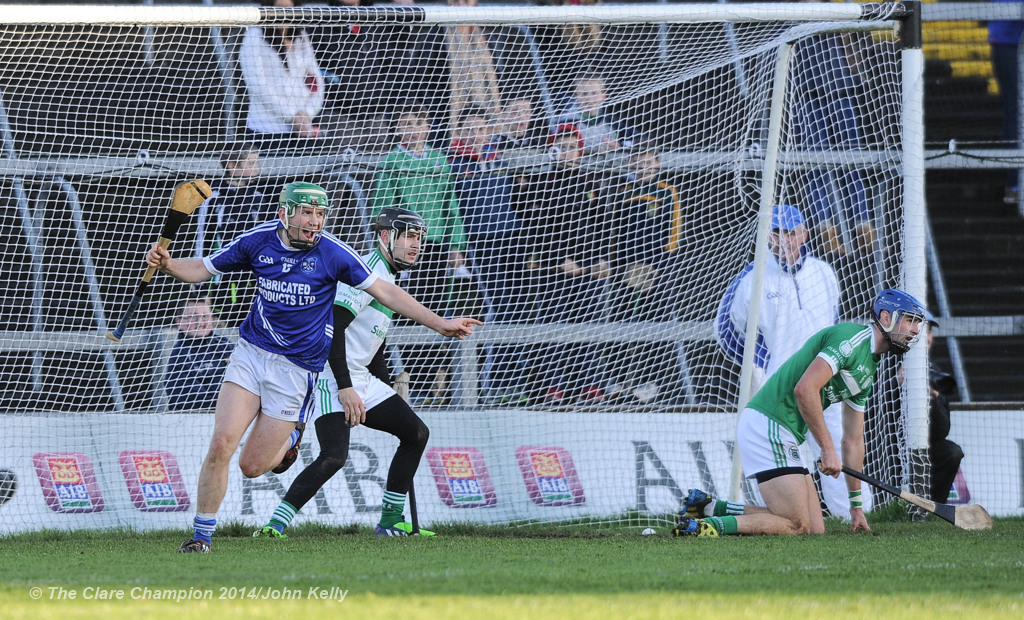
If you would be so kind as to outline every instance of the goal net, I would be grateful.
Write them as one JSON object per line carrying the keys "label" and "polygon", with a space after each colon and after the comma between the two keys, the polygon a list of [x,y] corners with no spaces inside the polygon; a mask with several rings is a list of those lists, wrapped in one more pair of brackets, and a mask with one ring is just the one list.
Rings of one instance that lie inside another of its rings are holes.
{"label": "goal net", "polygon": [[[174,186],[192,177],[209,181],[215,193],[185,224],[169,248],[175,258],[209,255],[252,226],[277,217],[277,195],[290,180],[318,183],[330,194],[329,231],[364,254],[373,250],[371,223],[381,208],[396,206],[420,212],[430,226],[414,268],[400,273],[398,282],[439,315],[480,317],[486,324],[465,341],[446,341],[396,315],[385,342],[391,374],[409,373],[411,403],[432,431],[414,483],[421,523],[664,522],[677,512],[688,487],[756,502],[753,486],[732,481],[737,410],[780,357],[736,321],[740,276],[756,275],[747,298],[760,301],[764,338],[806,338],[806,321],[866,321],[874,294],[895,285],[924,297],[921,221],[920,102],[908,101],[898,23],[908,12],[903,4],[654,5],[450,8],[431,4],[416,7],[327,8],[11,6],[0,19],[0,195],[3,232],[0,250],[0,419],[6,429],[0,475],[2,531],[55,527],[182,527],[190,521],[224,364],[255,295],[267,296],[246,273],[223,275],[194,287],[158,273],[120,343],[103,337],[122,317],[145,269],[143,254],[158,237]],[[868,471],[897,484],[909,481],[923,444],[920,419],[925,361],[923,352],[909,357],[902,385],[892,364],[884,364],[867,417]],[[357,427],[347,463],[295,520],[374,524],[397,439]],[[298,472],[316,456],[319,438],[309,428],[296,466],[284,474],[245,480],[234,463],[220,521],[265,522]],[[803,266],[814,260],[821,279],[801,290]],[[781,249],[803,230],[790,263]]]}

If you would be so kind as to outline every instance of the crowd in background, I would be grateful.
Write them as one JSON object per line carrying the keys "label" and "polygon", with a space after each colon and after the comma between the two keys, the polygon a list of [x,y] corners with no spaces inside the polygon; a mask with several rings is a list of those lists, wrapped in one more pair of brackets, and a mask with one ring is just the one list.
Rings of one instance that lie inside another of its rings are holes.
{"label": "crowd in background", "polygon": [[[335,230],[345,241],[360,243],[352,229],[364,226],[382,207],[399,206],[417,211],[430,225],[416,268],[401,284],[437,313],[474,315],[493,323],[586,323],[674,320],[694,311],[685,296],[684,263],[698,252],[679,189],[661,169],[660,155],[668,129],[630,107],[609,105],[613,66],[601,51],[616,39],[597,25],[532,26],[530,32],[510,27],[458,26],[420,29],[351,23],[344,28],[250,28],[239,57],[249,102],[245,149],[268,153],[343,145],[361,152],[380,152],[382,160],[367,183],[368,208],[359,209],[345,192],[338,193]],[[552,403],[596,403],[626,399],[647,402],[669,394],[664,385],[678,380],[679,362],[670,344],[548,343],[528,347],[490,346],[481,362],[485,402],[495,404]],[[858,148],[861,135],[851,102],[861,78],[848,64],[850,40],[826,34],[801,49],[794,61],[794,81],[805,92],[827,92],[819,84],[840,75],[846,85],[824,99],[812,96],[796,109],[807,132],[797,138],[809,149]],[[872,231],[859,170],[836,177],[829,172],[806,178],[810,220],[834,260],[873,253],[873,231],[863,233],[849,254],[836,230],[850,218],[850,229]],[[438,344],[393,349],[397,363],[411,372],[413,393],[431,405],[451,400],[451,352]],[[524,151],[543,152],[542,165],[521,166],[512,155]],[[632,31],[638,51],[651,39]],[[293,0],[263,0],[266,5],[293,6]],[[862,274],[871,260],[863,260],[849,269]],[[448,0],[449,5],[474,6],[477,0]],[[225,319],[230,313],[223,302],[217,308]],[[601,160],[616,162],[614,166],[592,165]],[[835,200],[828,188],[842,188]],[[368,3],[344,0],[346,7]],[[536,44],[540,62],[529,51]],[[838,112],[842,123],[828,122]]]}
{"label": "crowd in background", "polygon": [[[694,278],[724,283],[731,268],[699,245],[724,216],[751,218],[754,207],[749,195],[719,188],[705,193],[703,174],[663,170],[664,154],[678,148],[716,149],[716,136],[702,135],[707,103],[690,101],[685,84],[638,96],[626,90],[664,76],[657,29],[649,25],[414,26],[353,22],[345,25],[270,26],[222,31],[241,88],[233,140],[215,142],[224,176],[211,182],[215,196],[197,212],[196,257],[217,249],[254,223],[274,217],[279,186],[292,179],[322,182],[332,198],[331,231],[360,251],[366,250],[368,223],[382,207],[397,205],[416,210],[431,224],[417,268],[401,283],[437,312],[477,315],[492,324],[580,324],[708,319],[713,311]],[[681,348],[665,342],[595,344],[551,341],[536,344],[488,346],[481,361],[485,403],[597,403],[626,398],[646,402],[681,393],[665,386],[679,382]],[[843,281],[872,271],[876,245],[859,170],[798,178],[799,188],[788,199],[806,210],[814,244],[829,237],[828,253]],[[856,42],[836,35],[823,38],[794,59],[794,88],[817,92],[816,84],[839,74],[845,84],[830,101],[819,97],[798,106],[808,133],[796,137],[809,149],[856,149],[863,138],[851,101],[871,86],[849,61]],[[372,156],[372,165],[352,166],[353,184],[333,178],[296,179],[264,173],[262,162],[277,155],[337,153],[344,149]],[[414,372],[414,394],[439,403],[452,399],[451,351],[426,346],[394,349],[394,358]],[[255,294],[250,281],[233,276],[218,278],[206,291],[220,326],[237,327]],[[704,87],[723,94],[715,114],[741,120],[729,71],[710,72]],[[862,317],[872,286],[857,284],[844,299],[843,317]],[[191,32],[196,58],[180,45],[182,71],[198,58],[204,41]],[[864,233],[853,244],[833,231],[841,224]],[[196,113],[225,98],[209,93],[195,100]],[[335,0],[328,5],[349,6],[416,3]],[[296,0],[260,0],[264,6],[295,7]],[[841,124],[824,122],[832,109],[841,111]],[[477,0],[447,0],[450,6],[473,6]],[[542,4],[597,4],[589,0],[554,1]],[[210,146],[183,140],[199,150]]]}

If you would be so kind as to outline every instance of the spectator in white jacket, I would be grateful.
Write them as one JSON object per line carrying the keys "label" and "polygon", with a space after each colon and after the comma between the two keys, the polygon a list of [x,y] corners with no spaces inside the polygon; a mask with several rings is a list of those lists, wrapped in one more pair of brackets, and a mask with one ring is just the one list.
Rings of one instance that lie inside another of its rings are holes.
{"label": "spectator in white jacket", "polygon": [[[320,130],[314,122],[324,105],[324,79],[316,59],[311,41],[304,29],[288,26],[254,27],[247,29],[239,53],[239,61],[249,100],[249,107],[246,128],[247,137],[264,152],[299,146],[310,139],[318,137]],[[265,5],[281,7],[295,6],[292,0],[262,0]]]}
{"label": "spectator in white jacket", "polygon": [[[769,252],[764,272],[756,337],[752,393],[756,392],[771,375],[815,333],[838,322],[840,291],[835,271],[829,264],[810,254],[807,244],[809,237],[805,219],[800,210],[790,205],[778,205],[773,209],[769,239]],[[754,263],[750,263],[731,281],[720,303],[715,324],[716,337],[725,354],[738,364],[742,363],[750,301],[754,292],[752,279]],[[830,515],[849,519],[848,491],[844,479],[819,476],[822,493]],[[841,445],[842,431],[842,414],[840,404],[825,409],[825,419],[835,445]],[[816,461],[821,452],[818,445],[810,437],[808,443]],[[870,494],[863,498],[864,511],[868,512],[872,506]]]}

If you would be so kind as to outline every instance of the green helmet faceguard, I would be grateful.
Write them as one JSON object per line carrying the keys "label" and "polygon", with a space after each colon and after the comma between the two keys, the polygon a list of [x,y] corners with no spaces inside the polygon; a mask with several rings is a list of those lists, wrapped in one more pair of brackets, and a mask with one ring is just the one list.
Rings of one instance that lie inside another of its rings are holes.
{"label": "green helmet faceguard", "polygon": [[[282,219],[290,244],[297,249],[304,250],[312,249],[318,242],[325,227],[330,208],[326,191],[320,186],[306,182],[293,182],[286,184],[280,195],[279,206],[284,211]],[[296,208],[306,206],[325,210],[323,227],[315,231],[312,241],[302,238],[301,235],[292,236],[293,229],[300,232],[304,229],[291,224],[290,220],[296,213]]]}

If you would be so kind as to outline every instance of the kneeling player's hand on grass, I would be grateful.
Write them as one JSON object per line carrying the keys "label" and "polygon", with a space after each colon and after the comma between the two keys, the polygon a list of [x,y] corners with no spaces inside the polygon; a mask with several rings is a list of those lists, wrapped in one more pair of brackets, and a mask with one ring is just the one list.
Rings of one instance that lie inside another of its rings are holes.
{"label": "kneeling player's hand on grass", "polygon": [[863,509],[859,508],[852,508],[850,512],[851,514],[851,532],[864,531],[872,531],[865,517]]}

